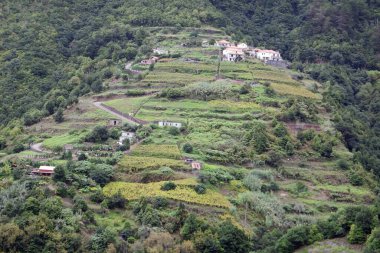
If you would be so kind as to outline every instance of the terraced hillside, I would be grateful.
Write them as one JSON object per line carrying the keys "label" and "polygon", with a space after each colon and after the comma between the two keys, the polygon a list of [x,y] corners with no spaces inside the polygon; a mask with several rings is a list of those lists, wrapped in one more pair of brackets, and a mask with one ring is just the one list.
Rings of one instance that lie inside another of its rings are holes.
{"label": "terraced hillside", "polygon": [[[63,113],[63,123],[57,123],[51,116],[31,126],[22,134],[30,137],[30,143],[40,143],[52,155],[42,161],[33,158],[34,153],[19,153],[5,158],[32,158],[34,164],[60,165],[66,172],[65,179],[55,179],[59,184],[46,178],[46,183],[55,187],[71,187],[77,196],[72,200],[68,194],[64,195],[65,205],[78,205],[78,197],[94,212],[93,221],[125,239],[132,250],[146,239],[136,231],[139,226],[146,226],[150,233],[181,238],[198,247],[199,237],[208,237],[213,228],[196,228],[191,232],[184,232],[187,225],[230,222],[250,240],[250,248],[258,252],[268,246],[259,242],[265,239],[284,240],[286,232],[293,227],[309,229],[334,214],[343,215],[345,209],[366,208],[375,203],[376,195],[372,190],[378,185],[363,168],[354,162],[353,154],[344,147],[341,136],[331,123],[332,113],[322,98],[323,87],[308,76],[291,70],[272,67],[254,59],[238,62],[224,62],[219,60],[219,49],[213,45],[202,47],[201,40],[232,39],[216,28],[186,28],[180,32],[172,32],[170,28],[146,28],[150,33],[147,39],[153,41],[155,47],[167,50],[169,54],[161,56],[157,63],[147,66],[139,62],[153,55],[151,50],[134,61],[120,64],[117,71],[123,75],[113,75],[103,84],[107,91],[82,98]],[[347,235],[350,224],[333,225],[342,229],[342,233],[317,230],[318,238],[298,245],[310,244],[325,239]],[[122,131],[132,133],[134,137],[121,145],[117,143]],[[142,125],[130,124],[119,115],[126,115],[147,123]],[[83,233],[93,235],[97,233],[90,226],[80,229]],[[159,122],[180,123],[181,127],[160,126]],[[121,121],[116,125],[109,125],[110,119]],[[282,252],[283,245],[276,244],[278,252]],[[114,113],[101,108],[111,108]]]}

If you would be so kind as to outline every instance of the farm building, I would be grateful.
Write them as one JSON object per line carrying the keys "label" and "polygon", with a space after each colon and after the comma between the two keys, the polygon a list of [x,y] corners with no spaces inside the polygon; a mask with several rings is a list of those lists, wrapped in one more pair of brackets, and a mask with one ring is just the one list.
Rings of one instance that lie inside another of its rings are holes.
{"label": "farm building", "polygon": [[225,47],[223,48],[231,47],[233,44],[230,42],[226,40],[218,40],[220,41],[216,41],[215,46],[220,47]]}
{"label": "farm building", "polygon": [[40,166],[39,168],[33,169],[31,173],[34,175],[46,176],[50,176],[54,174],[55,167],[53,166]]}
{"label": "farm building", "polygon": [[182,127],[182,123],[177,122],[163,121],[159,121],[158,124],[161,127],[169,126],[170,127],[175,127],[180,128]]}
{"label": "farm building", "polygon": [[73,151],[74,147],[72,144],[67,144],[65,145],[64,146],[64,151],[66,152]]}
{"label": "farm building", "polygon": [[168,50],[158,48],[154,48],[156,49],[153,49],[153,53],[159,55],[167,55],[169,53]]}
{"label": "farm building", "polygon": [[202,43],[202,47],[209,47],[210,46],[208,41],[207,40],[203,40]]}
{"label": "farm building", "polygon": [[239,48],[243,50],[245,50],[249,49],[249,46],[245,43],[239,43],[237,46],[237,48]]}
{"label": "farm building", "polygon": [[255,57],[263,61],[278,61],[282,60],[280,53],[278,51],[270,50],[255,50]]}
{"label": "farm building", "polygon": [[159,57],[156,57],[154,56],[148,59],[145,59],[140,62],[140,64],[145,65],[150,65],[156,63],[159,59]]}
{"label": "farm building", "polygon": [[121,123],[121,120],[117,119],[111,119],[113,120],[109,120],[108,125],[111,126],[117,126],[121,125],[122,121]]}
{"label": "farm building", "polygon": [[120,137],[119,138],[118,143],[119,145],[123,145],[123,143],[126,139],[130,139],[129,140],[132,144],[132,140],[133,141],[135,137],[135,133],[133,132],[128,132],[122,131],[122,133]]}
{"label": "farm building", "polygon": [[201,163],[197,162],[193,162],[191,163],[192,169],[200,170],[202,167]]}
{"label": "farm building", "polygon": [[235,47],[230,47],[223,50],[223,61],[227,61],[234,62],[240,61],[245,59],[245,54],[242,49]]}

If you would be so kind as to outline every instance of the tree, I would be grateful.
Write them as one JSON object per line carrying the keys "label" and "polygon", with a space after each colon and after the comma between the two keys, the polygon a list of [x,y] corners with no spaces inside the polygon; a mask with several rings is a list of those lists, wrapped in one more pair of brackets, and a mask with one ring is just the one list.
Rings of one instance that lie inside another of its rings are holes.
{"label": "tree", "polygon": [[6,147],[6,141],[4,137],[0,135],[0,150],[7,148]]}
{"label": "tree", "polygon": [[4,224],[0,224],[0,249],[5,252],[12,252],[15,250],[22,240],[24,236],[24,232],[17,225],[13,223],[6,223]]}
{"label": "tree", "polygon": [[60,123],[64,121],[63,111],[62,108],[59,108],[54,116],[54,118],[55,122]]}
{"label": "tree", "polygon": [[218,236],[210,230],[209,229],[203,232],[199,231],[195,233],[193,241],[195,246],[198,251],[198,252],[207,253],[216,253],[223,252],[223,249],[218,239]]}
{"label": "tree", "polygon": [[107,128],[104,126],[96,126],[92,131],[91,133],[87,135],[86,140],[92,142],[102,142],[107,141],[108,137],[109,139],[109,134]]}
{"label": "tree", "polygon": [[205,228],[205,224],[203,221],[203,220],[198,219],[194,214],[190,214],[186,219],[184,224],[180,232],[180,233],[183,238],[183,239],[188,240],[192,238],[194,234],[198,231],[200,231]]}
{"label": "tree", "polygon": [[364,252],[367,253],[376,253],[380,251],[380,227],[373,229],[365,244],[365,247]]}
{"label": "tree", "polygon": [[112,166],[111,165],[103,164],[98,164],[91,170],[89,174],[90,178],[94,180],[94,181],[102,186],[103,186],[109,182],[112,178],[114,174],[114,170]]}
{"label": "tree", "polygon": [[66,169],[62,166],[57,166],[54,170],[53,180],[57,182],[59,181],[64,182],[66,181]]}
{"label": "tree", "polygon": [[232,224],[230,220],[229,220],[222,223],[218,230],[218,235],[220,244],[224,251],[225,252],[231,252],[242,253],[249,252],[250,250],[250,246],[248,237],[246,236],[244,232]]}
{"label": "tree", "polygon": [[84,198],[78,195],[76,195],[73,200],[74,204],[73,207],[73,211],[76,212],[86,212],[88,210],[88,206]]}
{"label": "tree", "polygon": [[347,237],[348,241],[353,244],[360,244],[365,242],[366,237],[361,227],[356,226],[358,225],[352,224],[350,228],[350,230]]}
{"label": "tree", "polygon": [[193,146],[189,143],[185,143],[182,148],[183,151],[187,153],[192,153],[193,151]]}

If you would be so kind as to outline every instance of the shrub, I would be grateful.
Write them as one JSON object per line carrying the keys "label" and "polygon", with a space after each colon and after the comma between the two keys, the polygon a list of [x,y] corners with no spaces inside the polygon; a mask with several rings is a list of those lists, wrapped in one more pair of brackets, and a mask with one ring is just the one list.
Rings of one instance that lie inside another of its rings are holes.
{"label": "shrub", "polygon": [[174,127],[170,127],[168,131],[169,134],[175,136],[179,135],[180,134],[180,130],[178,128]]}
{"label": "shrub", "polygon": [[258,176],[252,174],[248,174],[244,179],[243,182],[244,186],[248,188],[249,190],[253,191],[257,191],[261,190],[262,184],[262,182]]}
{"label": "shrub", "polygon": [[161,187],[160,189],[164,191],[175,190],[177,186],[176,185],[174,182],[168,181],[170,182],[165,182]]}
{"label": "shrub", "polygon": [[182,148],[183,151],[187,153],[192,153],[193,151],[193,146],[189,143],[185,143]]}
{"label": "shrub", "polygon": [[195,192],[198,194],[205,194],[207,189],[206,188],[203,184],[197,184],[194,188]]}
{"label": "shrub", "polygon": [[102,191],[100,190],[97,191],[90,195],[90,197],[89,197],[92,202],[97,203],[102,203],[100,202],[104,201],[105,197]]}
{"label": "shrub", "polygon": [[217,185],[221,183],[228,183],[235,178],[227,171],[223,169],[211,169],[209,170],[201,170],[201,171],[198,177],[198,181],[202,183],[207,184],[208,183],[213,185]]}
{"label": "shrub", "polygon": [[127,201],[119,191],[118,193],[113,195],[110,197],[106,199],[106,206],[110,209],[120,208],[124,208]]}
{"label": "shrub", "polygon": [[350,183],[354,186],[359,186],[363,185],[364,181],[362,177],[353,171],[352,170],[349,174],[349,179]]}
{"label": "shrub", "polygon": [[347,237],[348,241],[353,244],[360,244],[365,242],[366,236],[361,228],[354,224],[352,224],[350,228],[350,230]]}
{"label": "shrub", "polygon": [[270,166],[273,167],[278,167],[281,163],[282,156],[279,152],[275,151],[270,151],[268,154],[268,156],[265,162]]}
{"label": "shrub", "polygon": [[93,142],[102,142],[106,141],[109,137],[108,129],[104,126],[97,126],[92,130],[93,131],[86,136],[86,141]]}
{"label": "shrub", "polygon": [[349,163],[347,160],[343,159],[339,159],[337,162],[337,165],[339,169],[345,170],[349,169],[350,164]]}
{"label": "shrub", "polygon": [[372,253],[379,252],[380,250],[380,228],[378,227],[373,230],[371,234],[368,238],[365,245],[365,249],[364,252],[367,253]]}

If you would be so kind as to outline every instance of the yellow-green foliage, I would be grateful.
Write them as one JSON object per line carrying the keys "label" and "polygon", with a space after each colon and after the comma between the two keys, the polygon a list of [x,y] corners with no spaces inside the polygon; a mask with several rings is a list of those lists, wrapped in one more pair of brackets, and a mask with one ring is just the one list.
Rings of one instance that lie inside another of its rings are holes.
{"label": "yellow-green foliage", "polygon": [[221,108],[233,111],[242,111],[259,110],[263,108],[258,104],[253,102],[238,102],[226,100],[213,100],[209,102],[208,101],[209,107],[210,106],[214,108]]}
{"label": "yellow-green foliage", "polygon": [[305,87],[301,86],[285,85],[287,84],[272,83],[271,86],[275,91],[279,93],[292,95],[299,96],[307,97],[308,98],[319,99],[321,98],[320,95],[314,93],[306,89]]}
{"label": "yellow-green foliage", "polygon": [[149,145],[141,145],[137,147],[137,148],[133,150],[132,155],[140,156],[157,157],[164,158],[179,159],[181,158],[181,154],[177,146],[175,145],[157,145],[151,144]]}
{"label": "yellow-green foliage", "polygon": [[203,81],[211,81],[213,78],[213,76],[197,75],[184,73],[180,73],[158,72],[151,72],[143,81],[143,82],[148,83],[169,83],[182,84],[182,85],[194,82]]}
{"label": "yellow-green foliage", "polygon": [[188,179],[183,181],[183,180],[174,181],[177,186],[175,190],[163,191],[159,188],[166,182],[159,182],[144,184],[137,183],[115,182],[110,183],[103,188],[103,193],[107,196],[111,196],[119,192],[128,200],[136,200],[142,197],[164,197],[175,200],[191,203],[225,208],[229,208],[231,205],[225,197],[219,193],[213,190],[208,189],[205,194],[197,194],[193,188],[196,183],[195,179],[189,180]]}
{"label": "yellow-green foliage", "polygon": [[179,169],[183,170],[190,169],[190,167],[186,165],[183,161],[164,158],[149,157],[129,156],[124,156],[118,165],[119,170],[130,173],[146,170],[157,169],[164,166],[169,167],[173,169]]}

